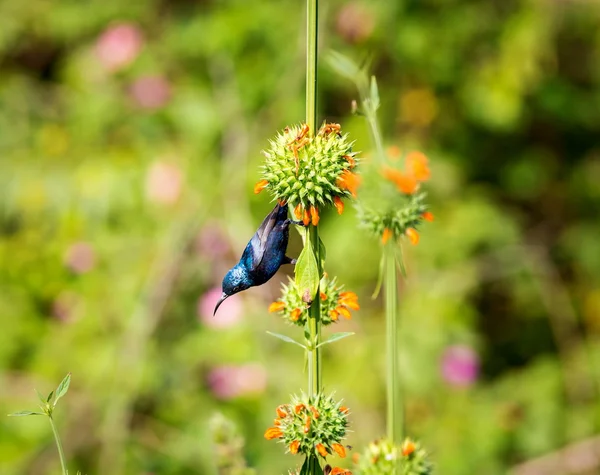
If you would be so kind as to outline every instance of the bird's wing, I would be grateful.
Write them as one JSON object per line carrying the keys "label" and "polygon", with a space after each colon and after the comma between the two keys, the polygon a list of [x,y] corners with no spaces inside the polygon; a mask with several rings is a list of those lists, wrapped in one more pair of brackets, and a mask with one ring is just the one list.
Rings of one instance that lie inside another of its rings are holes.
{"label": "bird's wing", "polygon": [[264,256],[267,245],[267,241],[269,236],[276,224],[280,207],[278,203],[273,210],[267,215],[247,246],[246,251],[250,251],[252,255],[242,256],[248,258],[246,264],[249,270],[255,270],[260,264]]}

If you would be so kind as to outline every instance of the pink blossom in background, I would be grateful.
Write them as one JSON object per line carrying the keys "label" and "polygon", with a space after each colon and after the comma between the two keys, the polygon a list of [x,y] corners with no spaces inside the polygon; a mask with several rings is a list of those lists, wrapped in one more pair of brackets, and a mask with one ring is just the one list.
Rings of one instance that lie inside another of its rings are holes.
{"label": "pink blossom in background", "polygon": [[353,2],[345,5],[338,14],[336,22],[336,28],[339,35],[350,43],[359,43],[365,41],[372,33],[375,24],[373,16],[368,9],[359,3]]}
{"label": "pink blossom in background", "polygon": [[215,306],[222,295],[222,291],[220,287],[216,287],[206,292],[199,300],[197,311],[202,323],[213,328],[225,328],[233,326],[241,320],[243,307],[239,296],[230,297],[222,303],[217,314],[213,316]]}
{"label": "pink blossom in background", "polygon": [[203,227],[196,238],[195,247],[197,252],[204,256],[215,259],[223,256],[228,252],[230,248],[227,237],[225,234],[216,223],[209,223]]}
{"label": "pink blossom in background", "polygon": [[73,292],[63,291],[56,297],[52,303],[51,313],[59,321],[67,323],[73,320],[75,308],[79,300],[79,296]]}
{"label": "pink blossom in background", "polygon": [[76,274],[83,274],[88,272],[94,268],[96,261],[95,253],[91,245],[85,242],[79,242],[71,245],[66,251],[64,258],[64,265]]}
{"label": "pink blossom in background", "polygon": [[177,201],[181,193],[183,177],[181,170],[175,165],[163,162],[154,162],[148,171],[146,179],[146,195],[149,201],[162,204],[172,205]]}
{"label": "pink blossom in background", "polygon": [[97,57],[105,68],[112,72],[119,70],[133,62],[138,56],[143,44],[143,38],[141,32],[137,26],[129,23],[120,23],[108,27],[100,36],[96,41],[95,50]]}
{"label": "pink blossom in background", "polygon": [[232,399],[240,396],[261,394],[265,391],[267,382],[267,377],[265,369],[261,365],[252,363],[238,366],[230,365],[220,366],[211,370],[207,379],[209,387],[215,396],[220,399]]}
{"label": "pink blossom in background", "polygon": [[138,78],[131,86],[130,94],[136,104],[145,109],[157,109],[163,107],[169,100],[171,96],[171,87],[165,78],[158,76],[146,76]]}
{"label": "pink blossom in background", "polygon": [[476,352],[471,348],[465,345],[454,345],[446,348],[441,359],[441,371],[443,379],[449,384],[453,386],[464,387],[471,385],[476,381],[479,373],[479,358]]}

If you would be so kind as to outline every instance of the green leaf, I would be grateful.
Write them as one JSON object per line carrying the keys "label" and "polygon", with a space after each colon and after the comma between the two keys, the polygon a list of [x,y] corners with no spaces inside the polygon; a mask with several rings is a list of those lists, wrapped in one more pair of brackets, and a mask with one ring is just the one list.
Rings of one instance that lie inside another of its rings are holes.
{"label": "green leaf", "polygon": [[297,261],[295,269],[295,277],[302,296],[308,290],[310,296],[310,300],[313,301],[315,297],[319,284],[319,275],[317,263],[310,238],[307,236],[304,247]]}
{"label": "green leaf", "polygon": [[337,333],[333,334],[326,340],[317,345],[317,348],[327,344],[329,344],[355,334],[354,332],[339,332],[341,333]]}
{"label": "green leaf", "polygon": [[42,396],[40,392],[36,389],[34,389],[41,403],[42,402],[44,404],[47,402],[45,397]]}
{"label": "green leaf", "polygon": [[47,398],[45,402],[48,403],[51,401],[53,394],[54,396],[54,391],[51,391]]}
{"label": "green leaf", "polygon": [[281,334],[268,331],[266,333],[279,339],[285,342],[294,344],[303,348],[303,350],[307,348],[302,344],[291,338]]}
{"label": "green leaf", "polygon": [[359,68],[352,60],[345,56],[335,51],[331,51],[326,54],[326,61],[335,72],[344,77],[354,82],[356,82],[361,72]]}
{"label": "green leaf", "polygon": [[68,373],[58,386],[56,392],[56,396],[54,401],[54,405],[55,407],[58,401],[58,400],[66,394],[69,388],[70,383],[71,379],[71,373]]}
{"label": "green leaf", "polygon": [[371,76],[370,91],[370,99],[372,104],[373,110],[377,110],[379,108],[380,104],[380,98],[378,90],[377,82],[375,76]]}
{"label": "green leaf", "polygon": [[45,415],[44,413],[28,411],[19,411],[19,412],[8,414],[9,417],[32,416],[35,415]]}

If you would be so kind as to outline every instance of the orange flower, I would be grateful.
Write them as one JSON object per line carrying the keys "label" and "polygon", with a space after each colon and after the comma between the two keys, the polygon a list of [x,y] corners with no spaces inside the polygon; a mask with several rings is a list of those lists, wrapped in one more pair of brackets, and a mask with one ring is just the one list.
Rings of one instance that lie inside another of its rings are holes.
{"label": "orange flower", "polygon": [[283,436],[283,432],[279,428],[275,427],[267,429],[267,430],[264,435],[265,439],[270,440],[277,438],[279,438]]}
{"label": "orange flower", "polygon": [[352,456],[352,460],[354,464],[358,464],[360,459],[360,454],[358,453],[354,453]]}
{"label": "orange flower", "polygon": [[325,293],[321,292],[320,293],[320,299],[323,301],[327,300],[327,295]]}
{"label": "orange flower", "polygon": [[278,301],[270,304],[268,310],[271,313],[277,312],[283,310],[285,307],[285,303],[280,301]]}
{"label": "orange flower", "polygon": [[315,447],[317,451],[322,457],[325,457],[329,454],[323,444],[320,443],[315,445]]}
{"label": "orange flower", "polygon": [[300,446],[300,441],[296,440],[294,440],[290,445],[290,452],[293,454],[297,454]]}
{"label": "orange flower", "polygon": [[434,221],[434,216],[431,212],[427,211],[422,214],[422,218],[427,221],[432,222]]}
{"label": "orange flower", "polygon": [[349,471],[339,467],[334,467],[330,473],[330,475],[352,475],[352,472]]}
{"label": "orange flower", "polygon": [[311,222],[313,226],[317,226],[320,219],[318,209],[314,206],[311,205],[310,209],[310,213],[312,217],[312,221]]}
{"label": "orange flower", "polygon": [[331,444],[333,449],[340,457],[345,458],[346,456],[346,451],[344,446],[338,443]]}
{"label": "orange flower", "polygon": [[338,302],[347,307],[353,310],[359,310],[360,308],[360,306],[357,301],[353,300],[347,300],[349,301],[343,300],[339,300]]}
{"label": "orange flower", "polygon": [[345,300],[358,300],[358,298],[357,294],[351,291],[345,291],[340,293],[340,299]]}
{"label": "orange flower", "polygon": [[399,159],[401,155],[401,151],[399,147],[395,145],[388,147],[387,152],[387,153],[391,160],[395,161]]}
{"label": "orange flower", "polygon": [[337,321],[339,316],[339,313],[335,310],[331,310],[329,313],[329,315],[332,321]]}
{"label": "orange flower", "polygon": [[302,312],[301,309],[297,308],[295,308],[292,312],[290,317],[293,322],[298,321]]}
{"label": "orange flower", "polygon": [[383,173],[384,177],[395,184],[400,191],[406,194],[412,194],[417,190],[418,182],[415,176],[401,172],[401,171],[390,168],[384,168]]}
{"label": "orange flower", "polygon": [[348,414],[349,412],[349,408],[345,406],[340,406],[339,409],[340,412],[344,414]]}
{"label": "orange flower", "polygon": [[403,457],[404,456],[408,456],[412,454],[415,450],[416,449],[415,445],[410,439],[406,439],[403,443],[401,449]]}
{"label": "orange flower", "polygon": [[303,222],[304,226],[308,226],[310,222],[311,218],[308,210],[305,209],[303,213]]}
{"label": "orange flower", "polygon": [[274,426],[280,426],[281,424],[281,420],[279,419],[275,419],[274,422]]}
{"label": "orange flower", "polygon": [[333,202],[334,200],[334,205],[339,215],[340,214],[341,215],[343,213],[344,209],[344,204],[342,200],[337,196],[335,196]]}
{"label": "orange flower", "polygon": [[294,209],[294,215],[298,220],[302,219],[303,215],[303,207],[301,203],[298,203]]}
{"label": "orange flower", "polygon": [[431,174],[428,165],[428,160],[426,156],[422,153],[417,151],[413,151],[407,155],[406,160],[406,168],[408,173],[415,177],[416,180],[420,182],[427,181],[430,177]]}
{"label": "orange flower", "polygon": [[389,228],[385,228],[382,237],[382,243],[385,245],[392,236],[393,234],[392,232]]}
{"label": "orange flower", "polygon": [[312,413],[314,418],[317,419],[320,417],[319,413],[315,407],[311,406],[310,406],[309,410],[310,409]]}
{"label": "orange flower", "polygon": [[335,310],[336,311],[347,319],[351,319],[351,315],[349,310],[346,308],[342,306],[338,306]]}
{"label": "orange flower", "polygon": [[295,406],[294,410],[296,414],[300,414],[305,408],[304,404],[300,403]]}
{"label": "orange flower", "polygon": [[352,156],[348,155],[344,155],[345,160],[346,159],[350,166],[350,169],[354,168],[356,166],[356,162]]}
{"label": "orange flower", "polygon": [[276,408],[276,412],[279,418],[283,418],[287,417],[288,414],[286,409],[285,406],[281,405]]}
{"label": "orange flower", "polygon": [[344,170],[336,182],[337,186],[343,190],[348,190],[354,198],[356,194],[358,188],[360,184],[360,177],[353,173],[348,170]]}
{"label": "orange flower", "polygon": [[309,415],[306,418],[305,422],[304,431],[305,434],[308,434],[310,430],[311,424],[311,419]]}
{"label": "orange flower", "polygon": [[269,183],[268,181],[263,179],[256,183],[254,187],[254,192],[255,194],[259,194],[268,184]]}
{"label": "orange flower", "polygon": [[405,233],[408,238],[413,245],[417,245],[419,241],[419,236],[418,232],[414,229],[412,228],[408,228]]}

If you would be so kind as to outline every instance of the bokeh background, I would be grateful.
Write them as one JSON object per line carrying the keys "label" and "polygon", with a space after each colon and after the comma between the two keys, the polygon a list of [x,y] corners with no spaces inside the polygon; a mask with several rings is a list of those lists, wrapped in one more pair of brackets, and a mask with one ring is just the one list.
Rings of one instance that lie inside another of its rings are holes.
{"label": "bokeh background", "polygon": [[[266,335],[267,330],[298,337],[297,331],[266,312],[290,266],[271,282],[228,300],[214,319],[211,312],[223,277],[271,206],[267,194],[253,195],[263,150],[277,130],[304,118],[304,3],[290,0],[87,0],[1,0],[0,13],[0,414],[37,407],[34,387],[47,394],[70,370],[74,382],[56,415],[72,470],[90,474],[214,474],[225,459],[242,457],[260,474],[281,474],[301,462],[261,436],[272,422],[275,407],[306,386],[303,357],[297,348]],[[402,346],[408,432],[425,443],[440,474],[553,474],[598,473],[600,289],[600,3],[592,0],[362,0],[321,2],[321,50],[335,49],[360,61],[369,58],[383,100],[380,116],[387,146],[422,150],[430,157],[433,179],[426,185],[436,221],[423,227],[420,245],[405,247],[408,275],[401,288]],[[329,273],[360,295],[362,309],[333,329],[357,334],[325,349],[324,385],[352,408],[350,442],[356,452],[384,432],[384,330],[381,297],[372,300],[379,264],[379,244],[359,230],[350,206],[344,215],[326,214],[321,220]],[[60,473],[49,425],[40,418],[0,418],[0,472],[7,475]],[[368,154],[371,146],[363,118],[350,115],[355,89],[322,64],[319,73],[320,118],[339,123],[356,139],[356,149]],[[216,413],[231,420],[241,437],[214,447]],[[289,254],[298,255],[301,239],[293,231]]]}

